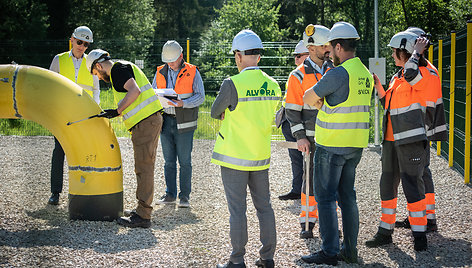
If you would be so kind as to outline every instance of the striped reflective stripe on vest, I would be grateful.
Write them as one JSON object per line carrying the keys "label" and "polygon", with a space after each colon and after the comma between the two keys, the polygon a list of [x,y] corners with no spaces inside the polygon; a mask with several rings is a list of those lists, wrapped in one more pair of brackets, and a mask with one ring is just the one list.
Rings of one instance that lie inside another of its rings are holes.
{"label": "striped reflective stripe on vest", "polygon": [[[398,115],[412,111],[416,110],[420,110],[424,113],[426,111],[426,107],[423,106],[419,103],[414,103],[406,107],[403,107],[394,109],[390,109],[390,115],[393,116]],[[388,111],[386,110],[383,112],[385,113]]]}
{"label": "striped reflective stripe on vest", "polygon": [[296,78],[297,78],[301,85],[304,77],[304,76],[303,72],[298,69],[294,71],[293,70],[292,75]]}
{"label": "striped reflective stripe on vest", "polygon": [[327,122],[321,121],[319,117],[317,118],[317,122],[316,124],[321,127],[327,129],[369,129],[369,123],[367,122],[355,122],[341,123]]}
{"label": "striped reflective stripe on vest", "polygon": [[217,153],[218,152],[213,152],[212,157],[213,159],[227,163],[234,165],[240,166],[251,167],[255,167],[268,165],[270,162],[270,158],[262,160],[251,160],[241,159],[221,154]]}
{"label": "striped reflective stripe on vest", "polygon": [[246,98],[238,98],[238,102],[257,101],[274,100],[276,101],[280,100],[280,97],[248,97]]}
{"label": "striped reflective stripe on vest", "polygon": [[394,133],[394,140],[396,141],[407,138],[426,134],[426,131],[424,127],[420,127],[420,128],[413,129],[398,133]]}
{"label": "striped reflective stripe on vest", "polygon": [[296,104],[290,103],[286,103],[285,106],[286,110],[287,109],[298,111],[302,111],[303,107],[304,106]]}
{"label": "striped reflective stripe on vest", "polygon": [[366,105],[355,106],[347,107],[340,107],[330,108],[325,105],[323,105],[321,109],[324,112],[328,114],[337,113],[345,114],[352,113],[365,112],[369,112],[370,110],[370,106]]}
{"label": "striped reflective stripe on vest", "polygon": [[196,120],[194,121],[183,123],[181,123],[177,124],[177,128],[180,129],[184,129],[193,127],[197,126],[197,122]]}
{"label": "striped reflective stripe on vest", "polygon": [[295,125],[291,127],[291,132],[294,133],[297,131],[301,130],[305,129],[304,128],[303,124],[300,123],[300,124]]}
{"label": "striped reflective stripe on vest", "polygon": [[[138,105],[134,108],[125,114],[123,116],[124,121],[125,120],[135,115],[142,109],[153,102],[158,100],[158,99],[157,95],[153,95],[153,96],[145,100]],[[147,84],[140,88],[141,92],[141,93],[147,90],[152,89],[152,86],[149,84]]]}
{"label": "striped reflective stripe on vest", "polygon": [[315,106],[311,106],[307,104],[304,104],[303,107],[304,110],[317,110],[317,108]]}
{"label": "striped reflective stripe on vest", "polygon": [[447,125],[440,125],[442,126],[438,126],[433,129],[428,130],[427,132],[427,136],[429,137],[434,135],[435,134],[440,132],[447,131]]}
{"label": "striped reflective stripe on vest", "polygon": [[179,94],[177,95],[181,98],[179,99],[184,99],[189,98],[194,95],[192,94],[194,93],[187,93],[183,94]]}
{"label": "striped reflective stripe on vest", "polygon": [[314,137],[315,135],[315,131],[313,130],[305,130],[306,136],[310,136]]}

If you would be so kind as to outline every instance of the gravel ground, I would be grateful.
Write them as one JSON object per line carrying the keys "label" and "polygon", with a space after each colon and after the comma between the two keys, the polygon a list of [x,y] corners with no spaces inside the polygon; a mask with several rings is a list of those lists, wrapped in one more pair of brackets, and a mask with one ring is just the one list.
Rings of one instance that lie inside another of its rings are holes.
{"label": "gravel ground", "polygon": [[[59,207],[46,205],[49,194],[49,180],[50,158],[54,142],[52,137],[30,137],[0,136],[0,266],[7,267],[104,267],[214,267],[218,263],[226,262],[230,252],[228,213],[218,166],[210,163],[213,141],[195,139],[193,157],[193,185],[190,209],[180,209],[173,205],[155,205],[151,229],[127,229],[110,222],[68,221],[67,196],[62,194]],[[372,237],[377,230],[380,214],[379,182],[380,174],[380,158],[377,152],[366,149],[357,170],[357,193],[360,215],[359,252],[361,264],[351,266],[396,267],[472,267],[471,233],[472,209],[472,192],[469,186],[463,184],[463,177],[448,167],[446,161],[432,154],[431,167],[436,187],[439,232],[428,234],[429,248],[426,252],[414,252],[410,230],[397,229],[393,236],[394,244],[376,249],[365,248],[364,242]],[[277,200],[277,196],[288,191],[291,184],[291,173],[287,150],[274,145],[270,177],[273,206],[276,215],[278,242],[275,260],[277,267],[313,267],[300,261],[300,256],[319,250],[320,244],[319,234],[316,230],[314,239],[303,240],[297,237],[300,230],[297,217],[300,207],[298,202]],[[127,139],[119,139],[123,159],[125,208],[135,208],[135,191],[134,163],[131,141]],[[257,258],[260,245],[257,219],[252,202],[248,199],[249,242],[246,248],[246,264],[251,268]],[[155,201],[164,193],[163,163],[162,152],[159,145],[155,179]],[[406,202],[400,186],[398,213],[400,220],[406,216]],[[64,193],[69,188],[65,179]],[[350,266],[340,261],[339,266]]]}

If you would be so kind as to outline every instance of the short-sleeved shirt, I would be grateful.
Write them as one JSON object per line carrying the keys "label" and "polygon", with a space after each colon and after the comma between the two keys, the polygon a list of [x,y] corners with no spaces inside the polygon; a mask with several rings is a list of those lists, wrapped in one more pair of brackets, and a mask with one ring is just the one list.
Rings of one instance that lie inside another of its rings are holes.
{"label": "short-sleeved shirt", "polygon": [[124,84],[131,78],[135,78],[133,70],[131,65],[118,62],[114,64],[112,68],[110,73],[111,79],[113,83],[113,88],[118,92],[126,92],[128,91],[124,88]]}

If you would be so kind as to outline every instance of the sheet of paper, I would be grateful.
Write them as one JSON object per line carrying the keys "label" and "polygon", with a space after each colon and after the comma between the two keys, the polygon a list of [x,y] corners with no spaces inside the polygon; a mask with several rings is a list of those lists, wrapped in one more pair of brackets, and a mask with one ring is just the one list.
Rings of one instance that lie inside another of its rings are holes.
{"label": "sheet of paper", "polygon": [[178,95],[173,89],[169,88],[165,88],[163,89],[154,89],[155,94],[157,95],[161,104],[163,108],[165,108],[174,107],[168,104],[168,102],[170,102],[174,104],[178,104],[177,103],[170,99],[165,97],[177,97],[179,100]]}

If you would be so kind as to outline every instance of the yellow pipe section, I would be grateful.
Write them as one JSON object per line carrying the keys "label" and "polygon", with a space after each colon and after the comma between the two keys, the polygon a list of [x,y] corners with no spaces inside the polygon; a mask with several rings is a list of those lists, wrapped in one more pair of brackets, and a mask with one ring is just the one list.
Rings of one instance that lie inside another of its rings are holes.
{"label": "yellow pipe section", "polygon": [[455,70],[456,48],[456,34],[453,30],[451,33],[451,50],[450,55],[451,59],[450,70],[450,96],[449,119],[449,140],[448,161],[449,167],[453,167],[454,158],[453,160],[454,148],[454,124],[455,116],[454,118],[455,113],[454,108],[455,110]]}
{"label": "yellow pipe section", "polygon": [[465,153],[464,162],[465,160],[464,167],[464,180],[466,184],[470,182],[470,144],[471,136],[470,138],[471,130],[471,94],[472,72],[472,21],[467,21],[467,42],[466,65],[466,101],[465,136]]}
{"label": "yellow pipe section", "polygon": [[[107,198],[111,196],[116,201],[121,197],[121,211],[122,207],[123,178],[121,155],[117,140],[109,121],[103,118],[95,118],[67,126],[67,123],[79,120],[101,112],[100,108],[82,88],[60,74],[38,67],[18,65],[0,65],[0,118],[20,118],[34,121],[47,128],[59,141],[64,149],[69,167],[69,213],[77,213],[79,219],[97,220],[95,216],[91,218],[87,217],[88,210],[100,211],[100,204],[95,204],[91,207],[82,206],[91,198],[97,202],[101,200],[107,202]],[[119,211],[112,211],[108,216],[104,214],[104,220],[112,220],[113,217],[117,217]],[[114,209],[119,209],[120,204],[113,203]],[[77,209],[85,211],[71,211],[71,207]],[[103,204],[102,208],[108,206]],[[102,220],[99,215],[98,220]]]}
{"label": "yellow pipe section", "polygon": [[[432,63],[430,64],[433,64],[433,57],[434,59],[433,54],[434,50],[433,49],[433,44],[430,44],[428,51],[428,61]],[[430,140],[429,145],[432,146],[432,141],[431,142]]]}
{"label": "yellow pipe section", "polygon": [[190,45],[189,38],[187,38],[187,63],[190,63]]}
{"label": "yellow pipe section", "polygon": [[[443,40],[439,40],[438,47],[438,67],[439,77],[441,84],[441,91],[442,89],[442,66],[443,48]],[[441,154],[441,141],[437,141],[437,156],[440,156]]]}

